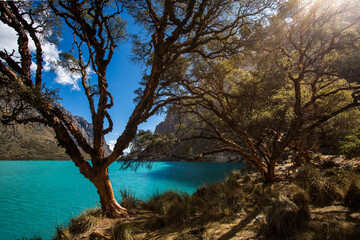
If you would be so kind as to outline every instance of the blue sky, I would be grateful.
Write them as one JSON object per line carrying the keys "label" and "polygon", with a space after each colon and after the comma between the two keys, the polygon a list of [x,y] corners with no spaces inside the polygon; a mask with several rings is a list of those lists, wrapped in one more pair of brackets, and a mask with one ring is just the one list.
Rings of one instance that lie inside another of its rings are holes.
{"label": "blue sky", "polygon": [[[144,68],[139,64],[134,63],[130,61],[131,53],[131,41],[125,41],[118,47],[108,68],[107,74],[107,78],[109,85],[109,89],[114,98],[114,104],[113,108],[109,110],[111,116],[114,123],[114,128],[112,132],[105,136],[106,140],[109,144],[113,143],[125,128],[127,122],[136,104],[132,101],[135,97],[134,91],[139,87],[138,83],[141,79]],[[49,88],[59,88],[61,100],[59,102],[74,115],[82,116],[91,123],[91,117],[87,101],[83,91],[77,79],[70,76],[66,76],[60,71],[52,72],[48,69],[44,74],[44,81]],[[49,56],[49,59],[56,59],[59,52],[63,52],[69,49],[72,43],[72,33],[64,31],[62,35],[62,39],[58,47],[48,45],[44,51],[44,55]],[[12,49],[16,48],[16,35],[4,25],[0,25],[0,48]],[[140,129],[149,129],[153,131],[158,123],[164,119],[164,115],[150,117],[147,121],[139,126]],[[127,22],[128,33],[137,34],[144,34],[141,28],[135,25],[129,16],[123,16]],[[80,88],[76,88],[77,81]]]}

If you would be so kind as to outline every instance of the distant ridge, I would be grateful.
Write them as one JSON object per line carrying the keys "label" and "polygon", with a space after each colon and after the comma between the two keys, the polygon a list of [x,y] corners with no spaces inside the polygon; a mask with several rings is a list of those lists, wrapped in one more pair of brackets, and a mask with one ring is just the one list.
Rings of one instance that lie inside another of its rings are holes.
{"label": "distant ridge", "polygon": [[[5,126],[0,123],[0,160],[70,160],[69,156],[65,153],[65,149],[59,146],[55,137],[55,133],[52,129],[41,124],[30,124],[24,125],[24,124],[9,126]],[[55,104],[62,109],[65,114],[70,118],[89,143],[92,144],[93,135],[92,126],[88,121],[81,117],[73,115],[58,103]],[[106,156],[112,153],[109,147],[105,142],[104,149],[105,156]]]}

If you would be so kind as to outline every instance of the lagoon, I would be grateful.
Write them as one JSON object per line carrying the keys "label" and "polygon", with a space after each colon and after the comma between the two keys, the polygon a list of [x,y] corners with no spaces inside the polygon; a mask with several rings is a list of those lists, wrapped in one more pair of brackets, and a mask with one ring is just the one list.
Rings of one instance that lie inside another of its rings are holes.
{"label": "lagoon", "polygon": [[[71,217],[75,216],[85,209],[97,206],[99,199],[94,186],[81,175],[77,167],[70,161],[0,161],[0,239],[15,239],[23,237],[40,236],[45,239],[49,239],[54,235],[56,225],[67,223]],[[110,179],[113,185],[115,196],[120,202],[119,188],[125,188],[134,192],[137,198],[145,200],[157,191],[161,193],[170,189],[192,193],[200,186],[222,180],[233,170],[243,168],[243,163],[216,163],[194,162],[154,162],[151,169],[142,166],[135,172],[129,169],[120,171],[121,164],[116,162],[110,166],[109,171]]]}

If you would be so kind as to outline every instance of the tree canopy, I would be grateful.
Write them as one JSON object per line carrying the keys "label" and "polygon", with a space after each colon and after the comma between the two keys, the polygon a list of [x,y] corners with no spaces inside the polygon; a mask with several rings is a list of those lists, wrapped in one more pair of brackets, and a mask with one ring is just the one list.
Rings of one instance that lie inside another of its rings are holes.
{"label": "tree canopy", "polygon": [[350,5],[326,7],[318,2],[311,4],[298,1],[290,1],[273,17],[269,18],[262,28],[258,28],[257,37],[254,37],[253,44],[246,47],[245,51],[228,59],[218,60],[193,58],[191,70],[181,82],[183,94],[187,95],[188,99],[183,98],[173,106],[177,111],[193,118],[184,128],[193,132],[182,140],[197,139],[212,139],[219,142],[218,147],[202,154],[207,154],[222,151],[236,152],[260,172],[265,182],[274,182],[274,166],[286,148],[293,147],[300,151],[303,140],[316,128],[333,117],[360,105],[359,93],[360,85],[354,81],[354,74],[348,75],[339,67],[339,63],[348,60],[353,64],[354,50],[360,44],[359,31],[359,6]]}

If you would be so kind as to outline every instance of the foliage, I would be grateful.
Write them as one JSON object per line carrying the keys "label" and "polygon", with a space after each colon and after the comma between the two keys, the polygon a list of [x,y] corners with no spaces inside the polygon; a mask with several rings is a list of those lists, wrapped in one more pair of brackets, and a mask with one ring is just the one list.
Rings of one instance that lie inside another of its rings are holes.
{"label": "foliage", "polygon": [[119,161],[126,161],[122,163],[125,165],[135,165],[133,164],[128,164],[134,162],[138,163],[143,161],[148,162],[153,160],[157,160],[162,158],[166,158],[170,156],[171,150],[174,146],[176,139],[173,134],[163,134],[153,133],[149,130],[139,130],[138,132],[130,144],[130,153],[124,155],[119,158]]}
{"label": "foliage", "polygon": [[340,151],[341,153],[346,155],[347,158],[352,158],[359,157],[360,155],[360,129],[358,129],[352,134],[347,136],[341,141],[340,142]]}
{"label": "foliage", "polygon": [[[192,131],[194,139],[211,139],[219,142],[216,148],[203,154],[226,151],[236,152],[260,172],[265,183],[274,181],[274,169],[276,163],[285,150],[297,141],[303,142],[306,148],[311,149],[313,143],[312,138],[314,131],[325,122],[360,105],[357,95],[360,88],[358,84],[349,82],[337,72],[336,62],[354,51],[354,47],[360,44],[358,35],[359,19],[353,9],[360,8],[356,4],[340,6],[334,3],[328,8],[323,8],[322,4],[299,1],[288,1],[276,15],[270,18],[268,24],[257,31],[259,39],[254,45],[247,46],[242,54],[220,61],[196,59],[196,65],[181,83],[187,91],[189,99],[179,101],[177,109],[180,114],[193,119],[190,124],[185,122],[184,130]],[[185,137],[184,141],[188,141],[191,137]]]}

